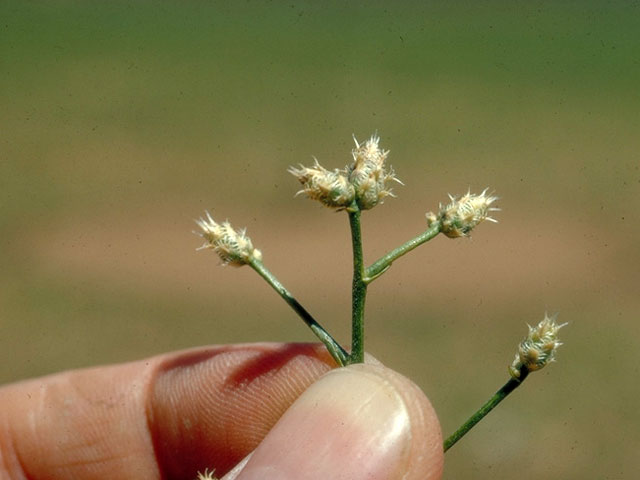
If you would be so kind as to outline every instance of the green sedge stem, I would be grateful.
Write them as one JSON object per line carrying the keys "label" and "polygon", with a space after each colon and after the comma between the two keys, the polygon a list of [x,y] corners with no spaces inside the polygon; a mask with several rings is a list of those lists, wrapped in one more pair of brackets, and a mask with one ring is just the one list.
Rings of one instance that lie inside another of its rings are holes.
{"label": "green sedge stem", "polygon": [[495,407],[524,381],[528,375],[529,371],[526,366],[522,366],[519,371],[520,375],[518,379],[512,378],[500,389],[475,413],[454,433],[444,441],[443,448],[445,452],[455,444],[459,440]]}
{"label": "green sedge stem", "polygon": [[348,211],[351,231],[353,251],[353,262],[354,270],[352,286],[352,349],[347,363],[364,363],[364,312],[367,288],[367,284],[364,280],[365,273],[364,268],[362,245],[360,216],[361,212],[358,206],[354,203]]}
{"label": "green sedge stem", "polygon": [[343,366],[347,364],[349,355],[340,345],[311,315],[276,278],[264,265],[262,262],[254,259],[250,261],[249,265],[285,300],[302,319],[312,331],[325,346],[333,358],[339,366]]}
{"label": "green sedge stem", "polygon": [[364,281],[366,284],[370,283],[377,278],[388,269],[395,260],[421,245],[432,239],[440,233],[441,225],[439,221],[435,221],[426,231],[386,254],[366,269],[365,274]]}

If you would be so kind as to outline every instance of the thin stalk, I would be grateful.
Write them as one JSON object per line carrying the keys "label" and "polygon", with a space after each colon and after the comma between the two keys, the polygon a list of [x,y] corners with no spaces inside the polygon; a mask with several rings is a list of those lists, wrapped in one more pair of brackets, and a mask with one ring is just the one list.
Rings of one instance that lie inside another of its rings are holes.
{"label": "thin stalk", "polygon": [[433,223],[426,231],[386,254],[366,269],[365,272],[364,283],[370,283],[381,275],[388,269],[395,260],[438,235],[440,233],[441,225],[439,221]]}
{"label": "thin stalk", "polygon": [[333,358],[339,366],[343,366],[347,364],[349,355],[340,345],[311,315],[276,278],[264,265],[262,262],[254,259],[248,264],[255,270],[293,309],[302,319],[312,331],[325,346]]}
{"label": "thin stalk", "polygon": [[520,376],[518,379],[512,378],[501,388],[476,412],[454,433],[444,441],[443,447],[445,452],[450,448],[458,441],[472,428],[505,398],[523,382],[529,374],[529,370],[524,366],[520,368]]}
{"label": "thin stalk", "polygon": [[364,268],[360,220],[361,212],[355,203],[348,211],[351,231],[353,251],[353,262],[354,270],[352,286],[352,349],[347,363],[364,363],[364,314],[367,286],[364,280],[365,273]]}

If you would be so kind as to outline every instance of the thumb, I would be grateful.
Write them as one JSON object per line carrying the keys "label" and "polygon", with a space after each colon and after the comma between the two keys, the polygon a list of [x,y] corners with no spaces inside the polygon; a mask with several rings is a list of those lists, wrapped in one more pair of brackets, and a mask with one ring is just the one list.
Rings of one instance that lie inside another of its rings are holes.
{"label": "thumb", "polygon": [[383,366],[358,364],[330,371],[305,391],[284,414],[243,466],[235,469],[226,476],[223,480],[377,480],[436,480],[441,478],[443,465],[442,435],[436,415],[427,398],[410,380]]}

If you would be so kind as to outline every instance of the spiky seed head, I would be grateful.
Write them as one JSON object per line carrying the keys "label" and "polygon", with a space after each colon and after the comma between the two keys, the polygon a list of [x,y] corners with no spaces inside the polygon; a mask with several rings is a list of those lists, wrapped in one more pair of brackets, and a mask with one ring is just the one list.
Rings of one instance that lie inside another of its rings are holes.
{"label": "spiky seed head", "polygon": [[558,330],[567,324],[566,323],[558,325],[556,322],[557,314],[549,317],[546,313],[544,319],[535,327],[528,326],[529,330],[527,337],[520,343],[514,360],[509,369],[511,376],[517,379],[520,377],[520,369],[524,366],[529,371],[534,371],[539,370],[555,360],[556,351],[562,344],[558,339]]}
{"label": "spiky seed head", "polygon": [[330,208],[343,209],[351,205],[355,196],[355,192],[354,187],[350,184],[345,172],[338,170],[330,171],[322,167],[316,159],[313,167],[305,167],[301,165],[300,168],[290,167],[288,171],[297,178],[304,188],[297,193],[304,193],[311,199],[320,201],[322,204]]}
{"label": "spiky seed head", "polygon": [[352,151],[353,161],[346,169],[351,184],[355,187],[356,199],[360,208],[364,210],[370,209],[382,202],[385,197],[394,196],[391,189],[386,186],[389,181],[395,181],[402,183],[396,177],[392,168],[386,169],[384,164],[389,152],[379,148],[379,137],[375,135],[361,145],[354,136],[356,148]]}
{"label": "spiky seed head", "polygon": [[469,192],[460,198],[449,195],[450,201],[447,205],[440,204],[439,211],[437,215],[431,212],[427,213],[427,220],[430,226],[436,221],[441,221],[441,230],[447,237],[454,238],[469,236],[470,232],[480,223],[485,220],[496,223],[498,221],[490,216],[490,212],[501,210],[491,206],[499,197],[487,195],[487,188],[481,194],[476,195]]}
{"label": "spiky seed head", "polygon": [[234,230],[228,221],[218,224],[214,220],[208,212],[206,212],[206,218],[201,218],[196,221],[202,232],[197,232],[206,242],[198,249],[212,249],[219,255],[224,265],[242,266],[253,260],[262,260],[262,254],[258,249],[254,248],[250,239],[246,234],[245,230]]}

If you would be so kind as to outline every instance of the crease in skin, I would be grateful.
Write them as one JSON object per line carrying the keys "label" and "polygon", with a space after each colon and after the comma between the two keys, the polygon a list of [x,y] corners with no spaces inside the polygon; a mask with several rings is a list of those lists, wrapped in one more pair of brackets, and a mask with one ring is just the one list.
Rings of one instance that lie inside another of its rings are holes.
{"label": "crease in skin", "polygon": [[0,444],[11,472],[7,478],[77,478],[85,474],[98,478],[120,478],[128,468],[150,467],[150,434],[145,424],[144,401],[148,370],[136,362],[130,364],[84,369],[30,380],[0,390],[2,400],[14,407],[3,415],[5,424],[0,433],[6,440]]}
{"label": "crease in skin", "polygon": [[14,436],[7,423],[6,419],[2,418],[2,424],[0,427],[0,478],[23,480],[27,479],[24,467],[19,457],[15,447],[15,441]]}
{"label": "crease in skin", "polygon": [[[27,468],[28,462],[25,461],[19,447],[20,443],[18,439],[22,436],[20,432],[16,431],[16,423],[10,422],[8,418],[4,417],[3,431],[6,432],[6,436],[9,444],[6,450],[3,447],[3,450],[10,452],[10,456],[14,459],[13,466],[10,470],[11,474],[9,479],[28,479],[32,478],[29,473]],[[43,389],[46,393],[47,388],[46,383],[42,382],[38,387],[36,393],[26,394],[27,398],[23,400],[22,405],[28,402],[37,401],[35,408],[29,409],[26,418],[25,426],[31,436],[37,436],[38,412],[44,411],[44,396]],[[9,402],[13,403],[11,397],[16,395],[11,389],[1,390],[2,393],[8,392]],[[30,380],[19,382],[24,386],[29,384]]]}
{"label": "crease in skin", "polygon": [[[18,443],[16,437],[16,433],[14,428],[12,428],[11,423],[5,418],[6,425],[3,429],[7,436],[9,445],[6,451],[10,452],[10,458],[13,459],[12,465],[9,470],[12,474],[7,478],[13,479],[25,480],[31,478],[28,473],[25,462],[22,457],[17,447]],[[0,449],[2,446],[0,443]]]}
{"label": "crease in skin", "polygon": [[88,468],[97,467],[104,468],[104,465],[111,463],[117,464],[126,463],[128,458],[135,459],[137,456],[137,452],[133,452],[128,454],[116,453],[109,455],[100,455],[99,457],[78,459],[73,461],[66,461],[62,464],[54,464],[50,465],[50,471],[62,471],[74,469],[80,467]]}

